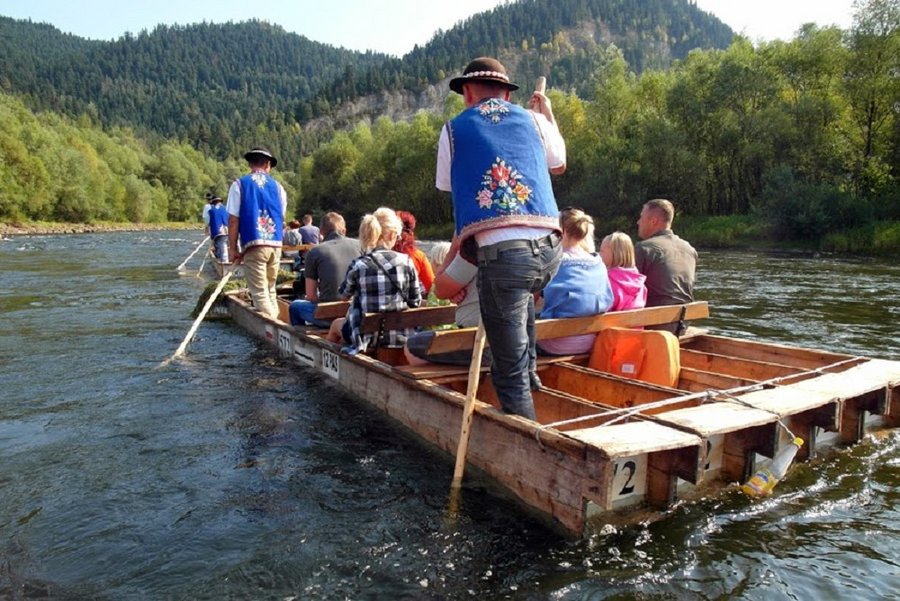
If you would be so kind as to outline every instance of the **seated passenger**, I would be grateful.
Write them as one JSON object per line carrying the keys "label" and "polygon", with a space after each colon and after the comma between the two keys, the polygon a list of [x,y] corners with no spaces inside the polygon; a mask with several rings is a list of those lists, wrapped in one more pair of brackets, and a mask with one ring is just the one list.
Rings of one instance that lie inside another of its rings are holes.
{"label": "seated passenger", "polygon": [[[461,328],[477,327],[480,317],[480,310],[476,280],[474,276],[468,283],[461,287],[453,280],[443,275],[445,268],[449,265],[456,253],[448,242],[438,242],[431,248],[430,259],[436,273],[435,284],[433,291],[436,300],[443,298],[455,302],[457,306],[455,313],[455,325]],[[428,355],[427,350],[434,336],[435,330],[418,331],[406,339],[405,355],[410,365],[423,365],[429,363],[436,363],[454,365],[470,365],[472,356],[472,350],[457,351],[436,355]],[[489,366],[491,362],[490,348],[485,348],[482,357],[482,366]]]}
{"label": "seated passenger", "polygon": [[300,222],[296,220],[292,220],[288,224],[284,231],[283,238],[283,244],[286,246],[299,246],[301,243],[301,235],[299,230],[300,226]]}
{"label": "seated passenger", "polygon": [[[422,292],[415,268],[407,255],[391,250],[399,239],[402,223],[394,210],[380,207],[374,214],[364,216],[360,224],[359,238],[362,255],[353,261],[339,290],[343,298],[352,300],[346,318],[337,319],[331,325],[327,338],[333,342],[343,342],[346,346],[343,350],[351,354],[366,350],[372,339],[371,335],[361,335],[360,328],[366,313],[401,311],[411,307],[418,307],[422,301]],[[389,331],[385,333],[386,340],[379,342],[388,347],[402,347],[409,332]]]}
{"label": "seated passenger", "polygon": [[320,229],[313,224],[313,218],[311,214],[305,214],[303,217],[303,225],[298,229],[301,244],[310,244],[314,245],[319,243],[321,239]]}
{"label": "seated passenger", "polygon": [[403,229],[394,250],[404,253],[410,256],[416,269],[420,282],[422,285],[423,294],[426,295],[431,291],[434,279],[434,273],[432,265],[425,253],[416,245],[415,232],[416,220],[413,214],[409,212],[400,210],[397,214],[403,225]]}
{"label": "seated passenger", "polygon": [[[670,201],[663,199],[653,199],[644,204],[638,222],[638,235],[642,240],[635,245],[635,263],[638,270],[645,275],[648,292],[647,307],[653,307],[691,303],[694,299],[693,292],[698,254],[690,244],[673,233],[672,228],[675,212],[674,207]],[[669,331],[677,335],[683,334],[688,322],[674,322],[655,326],[648,326],[648,329],[656,329]]]}
{"label": "seated passenger", "polygon": [[613,295],[613,304],[608,311],[618,311],[643,308],[646,304],[647,296],[647,289],[645,285],[646,277],[635,268],[634,247],[630,237],[625,233],[618,231],[606,236],[601,242],[600,255],[606,265]]}
{"label": "seated passenger", "polygon": [[[562,242],[563,254],[559,269],[542,292],[544,303],[540,315],[541,319],[588,316],[605,313],[612,304],[613,298],[606,268],[600,256],[595,252],[593,218],[578,209],[565,209],[560,214],[560,222],[563,233]],[[541,340],[537,341],[538,350],[544,354],[559,355],[586,353],[591,352],[596,335],[592,333],[561,338]]]}
{"label": "seated passenger", "polygon": [[[433,244],[428,254],[428,259],[434,271],[436,272],[444,265],[452,244],[445,241],[441,241]],[[432,286],[428,292],[427,305],[432,306],[445,305],[451,302],[449,299],[441,299],[437,297]]]}
{"label": "seated passenger", "polygon": [[305,298],[293,301],[289,307],[291,325],[311,325],[322,328],[329,328],[330,321],[317,320],[314,316],[318,303],[336,301],[340,299],[339,289],[353,260],[359,256],[359,244],[356,240],[346,237],[346,224],[343,216],[335,212],[328,212],[322,217],[321,226],[323,241],[309,250],[304,258],[304,286]]}

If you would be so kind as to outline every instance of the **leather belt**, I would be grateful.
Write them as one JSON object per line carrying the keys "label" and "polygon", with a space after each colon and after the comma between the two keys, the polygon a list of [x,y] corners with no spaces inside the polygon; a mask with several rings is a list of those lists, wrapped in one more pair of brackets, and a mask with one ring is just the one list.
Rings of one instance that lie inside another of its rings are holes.
{"label": "leather belt", "polygon": [[479,263],[483,262],[496,260],[501,252],[513,249],[527,248],[532,250],[533,254],[538,255],[542,248],[555,247],[560,244],[561,238],[558,232],[554,232],[540,238],[532,239],[527,239],[507,240],[477,248],[477,259]]}

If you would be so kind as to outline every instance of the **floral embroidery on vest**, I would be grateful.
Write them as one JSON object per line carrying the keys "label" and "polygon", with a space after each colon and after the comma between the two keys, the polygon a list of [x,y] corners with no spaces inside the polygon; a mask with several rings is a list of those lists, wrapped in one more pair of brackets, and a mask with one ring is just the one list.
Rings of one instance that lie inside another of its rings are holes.
{"label": "floral embroidery on vest", "polygon": [[265,173],[261,172],[252,172],[251,177],[252,181],[256,184],[258,188],[263,189],[267,182],[268,177]]}
{"label": "floral embroidery on vest", "polygon": [[509,113],[509,108],[504,104],[495,98],[491,98],[480,104],[478,108],[479,114],[488,121],[495,124],[503,120]]}
{"label": "floral embroidery on vest", "polygon": [[476,197],[480,209],[490,209],[495,205],[501,210],[511,212],[515,211],[519,204],[523,205],[527,203],[533,190],[521,181],[521,174],[513,167],[508,165],[498,156],[491,168],[483,174],[481,188]]}
{"label": "floral embroidery on vest", "polygon": [[273,240],[275,237],[275,221],[266,210],[261,211],[257,221],[257,231],[261,240]]}

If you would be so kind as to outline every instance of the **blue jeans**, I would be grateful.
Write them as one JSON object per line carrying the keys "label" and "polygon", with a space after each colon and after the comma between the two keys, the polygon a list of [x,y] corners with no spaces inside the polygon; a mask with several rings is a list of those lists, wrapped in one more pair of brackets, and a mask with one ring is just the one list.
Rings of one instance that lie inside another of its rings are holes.
{"label": "blue jeans", "polygon": [[291,325],[310,325],[321,328],[328,328],[331,322],[316,319],[313,317],[317,307],[317,303],[306,300],[296,300],[291,302],[289,308],[289,312]]}
{"label": "blue jeans", "polygon": [[215,250],[215,254],[218,259],[223,262],[229,262],[228,251],[228,235],[221,235],[214,238]]}
{"label": "blue jeans", "polygon": [[484,258],[480,258],[477,280],[481,314],[492,355],[491,373],[493,385],[505,413],[518,415],[534,420],[535,414],[531,390],[532,374],[536,366],[536,351],[534,293],[543,289],[558,270],[562,253],[559,238],[554,244],[537,247],[516,247],[489,254]]}

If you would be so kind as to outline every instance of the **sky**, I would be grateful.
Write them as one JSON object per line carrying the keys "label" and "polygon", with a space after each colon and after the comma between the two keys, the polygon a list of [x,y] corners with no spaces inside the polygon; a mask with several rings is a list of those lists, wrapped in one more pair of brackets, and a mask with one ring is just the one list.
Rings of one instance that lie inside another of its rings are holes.
{"label": "sky", "polygon": [[[0,0],[0,15],[52,24],[61,30],[85,38],[103,40],[117,39],[126,32],[137,33],[144,29],[151,30],[158,24],[188,24],[206,21],[214,22],[245,21],[254,18],[267,21],[316,41],[359,51],[371,50],[401,56],[415,46],[427,43],[438,29],[448,30],[461,20],[504,2],[499,0],[272,0],[264,2],[228,0],[139,0],[132,2],[117,0]],[[852,0],[696,0],[698,7],[717,16],[734,30],[755,42],[776,39],[791,39],[802,23],[813,22],[821,26],[834,24],[846,29],[852,25]]]}

